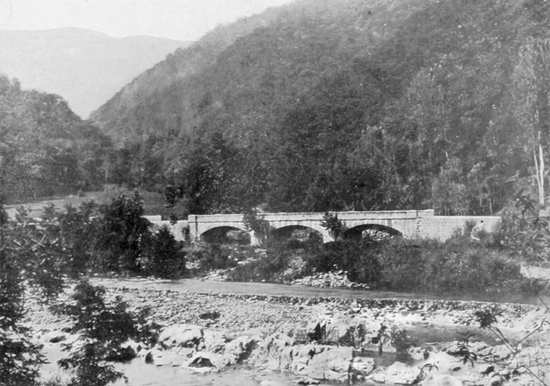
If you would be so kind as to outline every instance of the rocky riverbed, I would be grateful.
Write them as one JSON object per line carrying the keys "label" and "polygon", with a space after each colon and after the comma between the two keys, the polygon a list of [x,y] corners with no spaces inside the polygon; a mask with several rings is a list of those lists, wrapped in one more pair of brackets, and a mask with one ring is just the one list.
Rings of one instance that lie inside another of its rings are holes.
{"label": "rocky riverbed", "polygon": [[[326,384],[351,383],[361,385],[383,384],[396,385],[416,384],[431,385],[534,385],[543,380],[550,384],[550,325],[545,322],[549,311],[542,305],[499,304],[438,300],[392,299],[361,299],[212,293],[208,294],[192,291],[116,286],[110,286],[107,292],[109,297],[121,296],[135,310],[151,308],[151,320],[163,326],[157,343],[152,347],[139,342],[127,342],[127,346],[138,355],[136,359],[120,367],[129,377],[131,385],[257,385]],[[54,315],[36,302],[30,302],[27,322],[52,362],[62,356],[61,345],[76,339],[62,331],[69,321]],[[498,314],[496,326],[506,338],[507,342],[489,329],[479,327],[474,313],[490,308]],[[45,377],[66,376],[52,363],[44,367]]]}

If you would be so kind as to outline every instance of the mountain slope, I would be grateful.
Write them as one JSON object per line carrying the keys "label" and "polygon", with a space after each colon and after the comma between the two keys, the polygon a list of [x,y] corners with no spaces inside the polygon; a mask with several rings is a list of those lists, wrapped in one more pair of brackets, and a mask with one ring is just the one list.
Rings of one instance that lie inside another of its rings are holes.
{"label": "mountain slope", "polygon": [[115,38],[93,31],[71,28],[43,31],[16,31],[0,30],[0,72],[19,79],[25,88],[32,88],[61,95],[68,101],[73,110],[83,117],[87,117],[89,113],[103,103],[119,89],[139,74],[163,59],[166,55],[185,44],[181,42],[168,39],[140,36],[121,38]]}
{"label": "mountain slope", "polygon": [[533,132],[550,135],[546,117],[550,117],[550,83],[544,63],[550,63],[549,38],[550,4],[543,0],[435,0],[431,1],[409,0],[303,0],[254,18],[240,34],[231,35],[230,30],[243,26],[239,23],[218,31],[226,40],[206,38],[179,52],[135,80],[92,115],[93,119],[120,144],[134,138],[157,137],[154,151],[164,158],[163,176],[179,186],[179,194],[188,200],[193,211],[223,211],[264,203],[274,210],[379,209],[433,207],[441,213],[492,213],[501,207],[514,191],[513,182],[529,177]]}
{"label": "mountain slope", "polygon": [[[264,13],[215,30],[187,49],[181,49],[153,68],[134,80],[91,116],[94,121],[116,138],[130,137],[143,132],[190,131],[198,124],[194,119],[197,106],[201,108],[210,101],[215,104],[228,95],[234,98],[235,86],[242,86],[256,90],[263,86],[261,82],[268,82],[268,93],[282,92],[287,93],[286,86],[296,89],[290,93],[295,94],[314,84],[328,66],[339,65],[351,57],[366,53],[376,44],[391,35],[392,31],[409,15],[429,2],[410,0],[379,1],[337,0],[326,0],[318,1],[306,0],[284,7],[271,9]],[[248,98],[244,89],[237,98]],[[272,84],[268,77],[275,79],[279,84]]]}
{"label": "mountain slope", "polygon": [[19,201],[57,194],[75,193],[79,189],[92,189],[101,186],[104,181],[103,165],[111,149],[111,141],[95,127],[83,121],[71,110],[63,99],[56,95],[21,89],[19,82],[0,75],[0,194],[9,201]]}

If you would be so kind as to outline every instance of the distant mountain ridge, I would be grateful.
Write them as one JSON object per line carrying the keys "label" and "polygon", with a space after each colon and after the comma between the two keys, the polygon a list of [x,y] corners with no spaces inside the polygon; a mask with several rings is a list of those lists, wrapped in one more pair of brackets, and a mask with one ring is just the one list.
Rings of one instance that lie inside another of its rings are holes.
{"label": "distant mountain ridge", "polygon": [[169,39],[145,36],[134,36],[117,38],[95,31],[77,28],[62,28],[58,29],[35,31],[0,30],[0,73],[19,80],[24,88],[33,88],[45,92],[58,94],[67,100],[72,109],[82,117],[86,119],[90,112],[106,101],[119,89],[141,73],[165,58],[170,53],[188,43]]}

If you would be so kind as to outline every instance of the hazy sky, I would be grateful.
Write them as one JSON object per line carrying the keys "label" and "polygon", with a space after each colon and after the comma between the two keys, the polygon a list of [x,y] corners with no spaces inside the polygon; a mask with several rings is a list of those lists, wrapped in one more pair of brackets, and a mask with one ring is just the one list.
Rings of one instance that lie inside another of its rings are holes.
{"label": "hazy sky", "polygon": [[258,13],[269,7],[291,2],[291,0],[0,0],[0,29],[15,29],[30,30],[66,27],[76,27],[96,30],[113,36],[146,35],[166,37],[185,41],[195,40],[219,24],[224,24],[242,17]]}

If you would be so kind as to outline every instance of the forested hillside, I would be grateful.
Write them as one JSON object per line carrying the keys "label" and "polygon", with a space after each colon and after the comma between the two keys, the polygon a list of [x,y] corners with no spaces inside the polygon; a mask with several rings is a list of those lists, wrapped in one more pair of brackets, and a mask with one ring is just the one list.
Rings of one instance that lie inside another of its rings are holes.
{"label": "forested hillside", "polygon": [[18,81],[0,75],[0,177],[1,193],[8,202],[17,202],[57,194],[75,193],[79,189],[92,189],[103,185],[105,175],[104,168],[112,147],[110,140],[95,127],[83,121],[73,113],[62,98],[56,95],[22,90]]}
{"label": "forested hillside", "polygon": [[93,119],[120,144],[140,150],[129,162],[140,172],[139,179],[129,173],[130,180],[144,184],[172,184],[171,195],[183,198],[188,211],[196,213],[239,210],[264,203],[270,210],[358,210],[433,207],[442,214],[495,213],[533,176],[533,151],[535,142],[546,144],[549,118],[550,4],[542,0],[392,0],[305,0],[220,29],[189,48],[177,52],[127,86],[93,115]]}

